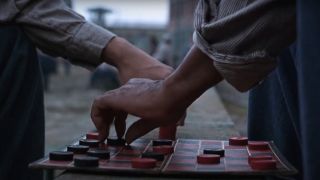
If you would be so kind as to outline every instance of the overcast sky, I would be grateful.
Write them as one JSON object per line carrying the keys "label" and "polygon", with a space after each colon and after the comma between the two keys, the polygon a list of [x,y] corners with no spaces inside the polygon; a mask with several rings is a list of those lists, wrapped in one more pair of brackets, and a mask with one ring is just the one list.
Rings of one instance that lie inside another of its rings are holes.
{"label": "overcast sky", "polygon": [[169,17],[169,0],[73,0],[74,9],[85,17],[90,20],[90,18],[88,10],[89,8],[102,7],[112,10],[111,14],[107,16],[108,25],[121,25],[128,24],[126,25],[140,24],[144,24],[160,26],[164,26],[167,24]]}

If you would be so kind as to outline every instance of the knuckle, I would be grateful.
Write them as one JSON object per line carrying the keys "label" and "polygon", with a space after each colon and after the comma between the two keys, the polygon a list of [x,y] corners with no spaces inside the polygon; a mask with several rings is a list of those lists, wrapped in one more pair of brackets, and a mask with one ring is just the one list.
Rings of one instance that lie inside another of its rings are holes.
{"label": "knuckle", "polygon": [[101,100],[102,96],[97,96],[94,98],[93,105],[97,104],[100,100]]}
{"label": "knuckle", "polygon": [[139,79],[137,78],[133,78],[128,81],[129,84],[134,83],[139,81]]}

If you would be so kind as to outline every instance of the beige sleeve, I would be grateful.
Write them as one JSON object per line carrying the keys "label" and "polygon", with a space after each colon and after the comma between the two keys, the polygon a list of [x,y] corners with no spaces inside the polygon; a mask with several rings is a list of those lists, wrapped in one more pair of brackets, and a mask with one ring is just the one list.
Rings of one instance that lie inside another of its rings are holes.
{"label": "beige sleeve", "polygon": [[294,42],[296,37],[295,22],[295,1],[289,0],[233,0],[200,0],[195,13],[195,30],[193,38],[195,45],[211,58],[214,60],[214,65],[223,77],[232,85],[240,91],[244,91],[248,90],[265,78],[276,66],[276,57],[282,50]]}
{"label": "beige sleeve", "polygon": [[60,0],[17,0],[16,5],[20,12],[17,15],[14,20],[16,23],[20,24],[32,41],[42,50],[52,55],[61,56],[69,59],[74,63],[94,67],[100,64],[102,51],[115,35],[109,31],[88,22],[81,16],[65,5],[65,3]]}

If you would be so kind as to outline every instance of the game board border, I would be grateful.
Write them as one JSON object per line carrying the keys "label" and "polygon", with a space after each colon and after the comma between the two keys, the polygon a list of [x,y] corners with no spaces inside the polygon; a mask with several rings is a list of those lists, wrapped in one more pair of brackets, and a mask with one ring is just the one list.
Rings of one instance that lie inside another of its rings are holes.
{"label": "game board border", "polygon": [[290,172],[287,172],[289,173],[284,175],[294,175],[298,173],[299,171],[287,160],[277,147],[274,142],[275,141],[269,141],[269,145],[270,144],[272,149],[274,152],[274,153],[277,157],[283,164],[287,166],[287,169],[290,169]]}

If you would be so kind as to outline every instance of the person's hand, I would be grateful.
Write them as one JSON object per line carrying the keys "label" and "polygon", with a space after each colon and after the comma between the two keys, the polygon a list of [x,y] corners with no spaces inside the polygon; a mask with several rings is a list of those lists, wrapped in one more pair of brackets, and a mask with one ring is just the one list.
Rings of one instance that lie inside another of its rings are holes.
{"label": "person's hand", "polygon": [[126,128],[126,114],[121,112],[125,112],[140,117],[141,119],[137,121],[128,128],[125,139],[129,144],[137,138],[142,136],[155,128],[172,124],[176,124],[179,119],[184,116],[187,107],[184,103],[176,104],[175,105],[173,96],[167,89],[161,80],[156,81],[147,79],[131,79],[129,82],[118,89],[106,92],[104,95],[96,98],[92,106],[91,113],[91,118],[99,133],[99,138],[102,142],[109,134],[109,129],[112,123],[114,122],[118,137],[122,137],[124,135]]}
{"label": "person's hand", "polygon": [[[139,49],[134,46],[124,39],[119,37],[115,37],[105,48],[102,53],[102,59],[107,63],[115,66],[119,72],[118,76],[121,84],[126,83],[129,79],[134,78],[147,78],[155,80],[159,80],[163,79],[169,75],[173,72],[173,68],[163,64],[146,53]],[[127,117],[127,113],[122,111],[118,111],[115,116],[115,122],[116,131],[118,138],[122,138],[125,132],[125,128],[118,128],[121,127],[125,127],[125,120]],[[183,122],[183,118],[180,122]]]}
{"label": "person's hand", "polygon": [[[135,79],[130,81],[121,88],[108,92],[94,101],[91,112],[92,119],[99,133],[100,140],[104,140],[108,136],[110,126],[114,120],[118,137],[122,137],[126,128],[125,120],[127,115],[124,112],[135,115],[142,118],[127,129],[126,138],[127,143],[130,143],[137,138],[145,134],[156,127],[174,124],[184,115],[188,106],[210,87],[218,83],[223,79],[213,64],[212,59],[205,54],[197,47],[193,46],[177,70],[164,80],[157,81],[144,79]],[[129,50],[122,52],[131,57],[139,57],[139,51],[132,47],[125,45],[123,46],[127,48],[116,47],[124,44],[120,42],[114,41],[114,45],[106,48],[106,50],[116,49],[106,54],[110,57],[118,57],[121,59],[131,59],[129,58],[121,58],[117,52],[117,49],[124,50]],[[119,71],[123,68],[127,71],[128,67],[135,67],[135,65],[125,60],[126,61],[113,61],[109,63],[118,63],[114,66],[118,67]],[[106,58],[108,56],[102,56]]]}

